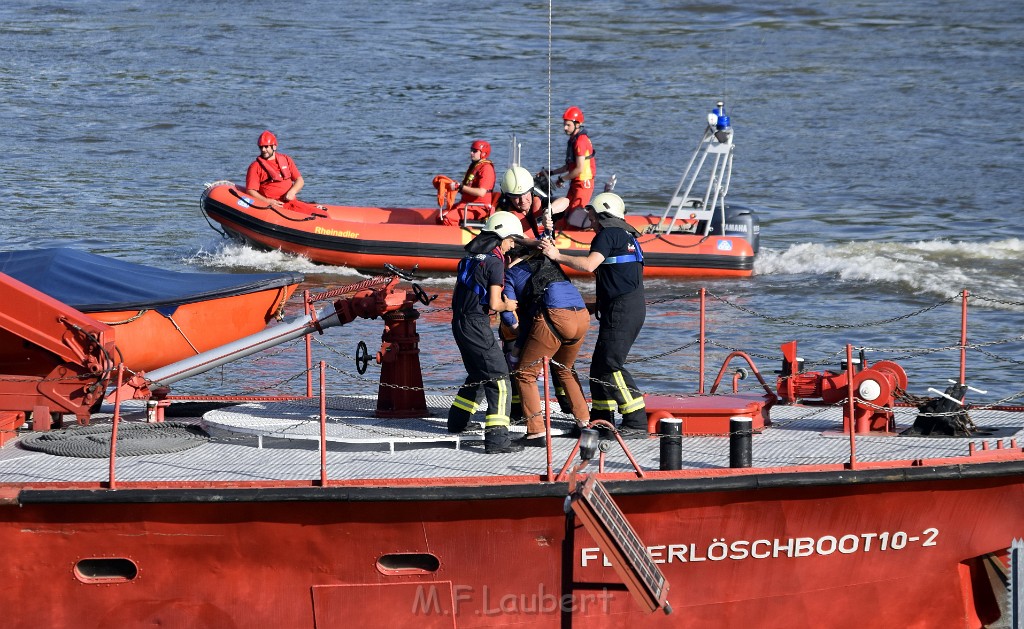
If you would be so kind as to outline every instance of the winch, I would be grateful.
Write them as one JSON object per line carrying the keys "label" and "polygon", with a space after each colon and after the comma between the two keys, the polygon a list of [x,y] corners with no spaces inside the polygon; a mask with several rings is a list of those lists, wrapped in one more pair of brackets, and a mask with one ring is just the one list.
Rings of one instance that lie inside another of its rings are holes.
{"label": "winch", "polygon": [[905,390],[908,382],[905,370],[893,361],[879,361],[868,366],[862,358],[840,371],[803,372],[803,360],[797,356],[797,341],[792,341],[781,345],[783,356],[782,370],[777,382],[777,391],[783,403],[790,404],[800,401],[805,404],[817,403],[831,405],[846,400],[852,392],[853,405],[845,404],[843,410],[843,430],[848,433],[852,421],[855,433],[896,432],[893,405],[898,392]]}

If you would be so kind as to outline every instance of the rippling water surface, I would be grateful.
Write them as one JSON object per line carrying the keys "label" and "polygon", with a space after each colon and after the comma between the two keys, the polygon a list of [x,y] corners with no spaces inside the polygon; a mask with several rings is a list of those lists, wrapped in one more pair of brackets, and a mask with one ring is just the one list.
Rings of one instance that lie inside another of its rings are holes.
{"label": "rippling water surface", "polygon": [[[730,198],[762,208],[762,250],[752,279],[724,281],[649,281],[650,317],[635,352],[637,371],[650,391],[694,390],[697,361],[692,349],[648,360],[694,339],[697,289],[711,290],[710,331],[719,362],[729,347],[759,353],[761,370],[775,370],[779,343],[797,337],[811,360],[830,361],[846,342],[887,350],[886,359],[916,350],[910,386],[917,394],[956,375],[957,353],[920,354],[921,348],[944,348],[959,341],[960,306],[952,304],[904,318],[967,289],[977,296],[969,314],[973,342],[993,343],[971,352],[969,374],[997,400],[1024,390],[1024,234],[1020,174],[1024,169],[1024,3],[933,3],[920,1],[806,2],[788,9],[769,2],[685,4],[648,0],[553,3],[549,88],[549,8],[546,3],[380,2],[295,2],[278,18],[263,6],[217,0],[143,3],[113,0],[45,3],[11,0],[0,5],[0,120],[7,135],[3,249],[68,246],[166,268],[223,270],[286,269],[304,271],[312,289],[341,285],[359,277],[350,271],[230,245],[207,226],[197,208],[204,182],[243,178],[260,130],[271,127],[306,175],[304,198],[332,203],[430,205],[433,175],[461,173],[472,138],[490,139],[499,168],[507,163],[506,137],[516,131],[531,171],[559,158],[564,148],[559,115],[569,103],[583,107],[598,154],[599,178],[617,173],[619,191],[634,211],[662,212],[697,141],[707,110],[725,99],[736,131],[737,157]],[[425,369],[432,384],[449,385],[463,378],[448,336],[446,302],[452,281],[435,278],[427,286],[442,297],[421,321]],[[196,380],[194,388],[236,390],[252,378],[296,364],[292,351]],[[360,338],[375,346],[377,323],[331,331],[324,341],[349,355]],[[330,361],[348,372],[348,356],[332,353]],[[794,318],[828,327],[793,326]],[[840,327],[893,320],[877,326]]]}

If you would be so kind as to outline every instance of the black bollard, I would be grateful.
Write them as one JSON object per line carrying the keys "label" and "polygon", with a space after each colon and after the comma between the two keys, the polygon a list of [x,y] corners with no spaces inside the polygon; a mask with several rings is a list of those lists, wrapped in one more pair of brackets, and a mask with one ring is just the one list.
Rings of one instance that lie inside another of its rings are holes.
{"label": "black bollard", "polygon": [[730,468],[747,468],[752,466],[752,419],[745,417],[730,417]]}
{"label": "black bollard", "polygon": [[681,428],[682,420],[675,417],[661,418],[659,422],[660,446],[660,470],[681,470]]}

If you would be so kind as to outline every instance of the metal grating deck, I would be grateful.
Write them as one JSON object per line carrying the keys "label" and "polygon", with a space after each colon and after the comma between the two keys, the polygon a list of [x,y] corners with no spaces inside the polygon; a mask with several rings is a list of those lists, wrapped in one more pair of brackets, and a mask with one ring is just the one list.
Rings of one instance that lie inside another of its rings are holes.
{"label": "metal grating deck", "polygon": [[[434,396],[427,398],[432,417],[421,419],[374,419],[372,396],[335,396],[328,399],[327,442],[327,477],[336,480],[460,477],[545,474],[546,449],[530,448],[515,454],[487,455],[482,452],[482,429],[459,435],[447,434],[445,419],[452,397]],[[249,403],[206,412],[202,418],[172,418],[176,421],[201,422],[213,436],[208,444],[178,453],[117,458],[117,478],[122,481],[290,481],[320,478],[319,434],[319,402],[304,402]],[[762,467],[843,463],[849,459],[849,437],[839,432],[842,412],[837,408],[775,406],[770,410],[774,425],[753,437],[753,466]],[[97,482],[107,480],[109,459],[87,459],[57,456],[26,450],[16,440],[0,448],[0,478],[4,483],[49,482]],[[969,442],[980,444],[985,438],[931,438],[888,436],[858,436],[856,443],[859,462],[967,456]],[[682,468],[710,469],[729,466],[727,437],[682,437]],[[998,437],[1007,443],[1014,436],[1024,446],[1024,413],[997,411],[972,411],[972,416],[978,427],[990,429],[989,443]],[[659,469],[659,440],[654,438],[626,441],[637,462],[646,469]],[[574,439],[557,435],[553,440],[553,468],[560,469],[576,443]],[[633,468],[620,448],[614,446],[606,455],[606,472],[630,472]],[[121,416],[128,421],[145,420],[144,407],[126,405]],[[897,409],[897,425],[901,430],[912,423],[917,409]],[[555,433],[566,433],[572,420],[560,413],[552,414]],[[93,424],[111,421],[109,414],[94,415]],[[513,427],[513,432],[523,432],[523,426]]]}

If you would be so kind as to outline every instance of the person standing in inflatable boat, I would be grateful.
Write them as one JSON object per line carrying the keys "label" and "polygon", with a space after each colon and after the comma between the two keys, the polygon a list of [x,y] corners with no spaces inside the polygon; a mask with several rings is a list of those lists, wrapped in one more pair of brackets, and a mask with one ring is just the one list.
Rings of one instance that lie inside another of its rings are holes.
{"label": "person standing in inflatable boat", "polygon": [[[284,207],[286,203],[295,202],[298,194],[304,186],[304,179],[291,157],[277,151],[277,138],[268,130],[262,132],[258,139],[260,155],[248,168],[246,176],[246,193],[254,198],[256,202],[277,209]],[[298,202],[304,206],[310,205]]]}
{"label": "person standing in inflatable boat", "polygon": [[623,417],[619,432],[625,438],[647,436],[647,419],[644,399],[631,374],[623,365],[644,323],[646,310],[643,282],[643,252],[637,240],[639,232],[624,220],[625,210],[624,201],[615,193],[605,192],[594,197],[593,203],[586,208],[595,233],[587,257],[563,255],[551,241],[540,242],[541,250],[548,258],[582,272],[593,272],[596,276],[596,305],[599,329],[591,364],[590,385],[592,402],[591,419],[612,421],[616,408]]}
{"label": "person standing in inflatable boat", "polygon": [[509,212],[496,212],[487,221],[480,233],[464,247],[468,254],[460,261],[452,301],[452,332],[467,372],[467,378],[457,394],[448,414],[447,427],[450,433],[460,433],[466,430],[472,416],[478,408],[482,392],[487,404],[484,438],[485,452],[490,454],[522,451],[523,446],[511,441],[509,433],[511,402],[511,388],[508,367],[500,345],[491,326],[491,313],[514,312],[518,303],[503,296],[505,265],[505,255],[523,235],[520,220]]}
{"label": "person standing in inflatable boat", "polygon": [[581,227],[585,207],[590,201],[593,194],[596,175],[596,163],[594,147],[583,126],[585,118],[581,108],[572,105],[563,113],[563,130],[568,137],[565,162],[563,166],[548,173],[543,170],[537,175],[547,177],[558,175],[554,183],[555,187],[561,187],[567,180],[570,185],[566,196],[552,201],[552,215],[561,215],[561,221],[556,220],[555,227],[562,230],[570,226]]}

